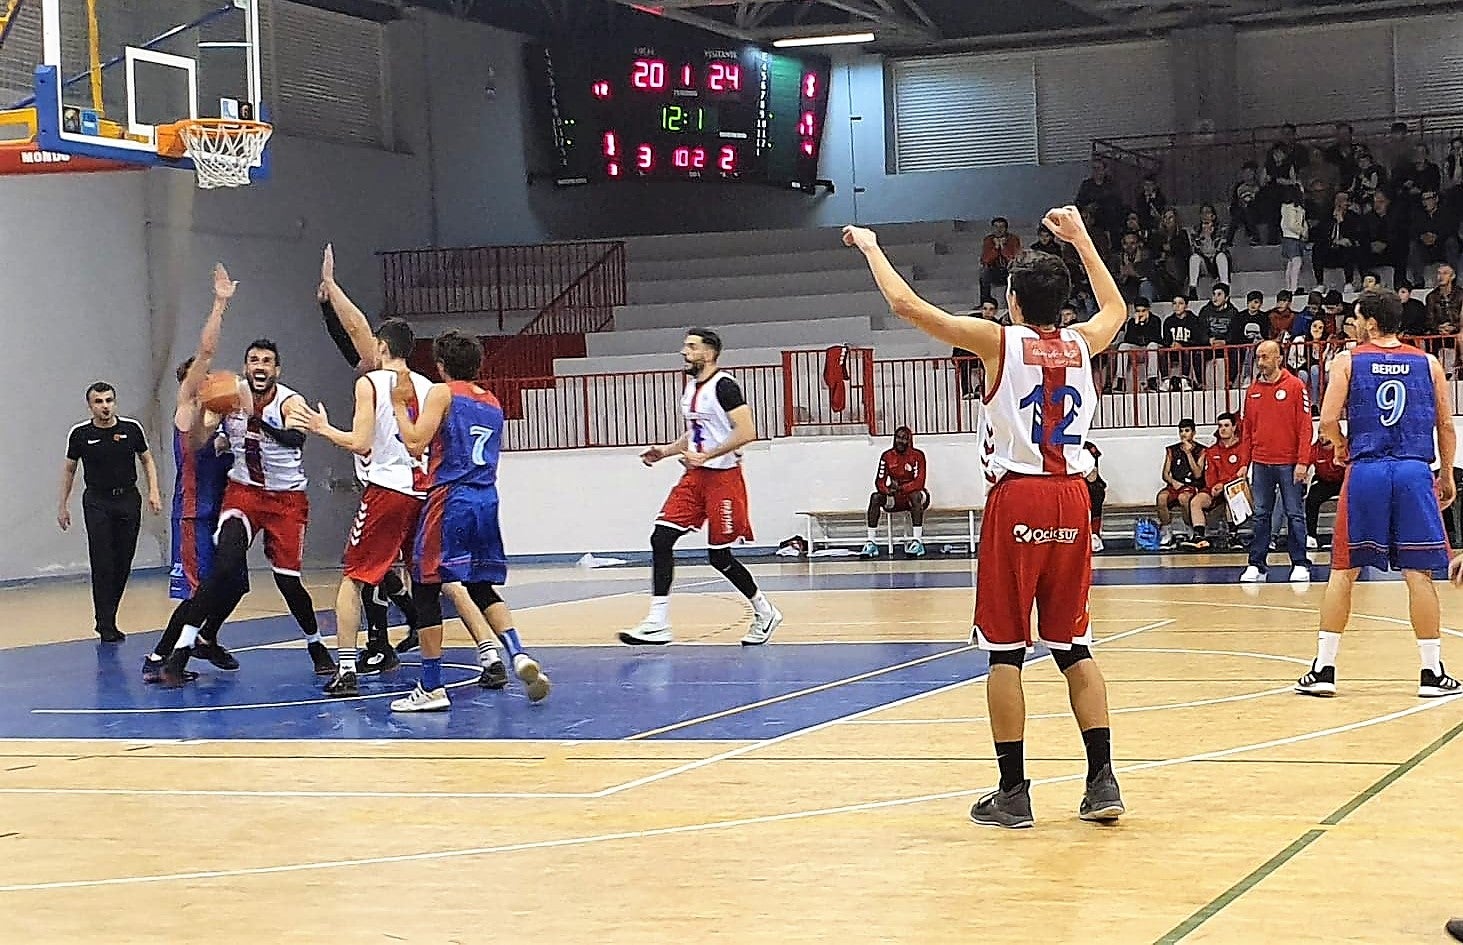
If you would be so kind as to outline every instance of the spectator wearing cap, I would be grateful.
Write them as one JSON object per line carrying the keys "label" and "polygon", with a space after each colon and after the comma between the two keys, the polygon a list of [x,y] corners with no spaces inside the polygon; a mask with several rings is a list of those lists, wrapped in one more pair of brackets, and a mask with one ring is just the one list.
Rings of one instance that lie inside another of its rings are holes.
{"label": "spectator wearing cap", "polygon": [[1457,219],[1441,207],[1437,190],[1423,191],[1421,210],[1413,214],[1410,231],[1411,235],[1409,275],[1414,284],[1428,285],[1428,272],[1443,264],[1452,262],[1455,256],[1456,235],[1458,227]]}
{"label": "spectator wearing cap", "polygon": [[1197,286],[1201,274],[1206,272],[1226,285],[1229,281],[1232,261],[1230,256],[1229,245],[1212,204],[1203,204],[1200,209],[1200,222],[1190,235],[1192,252],[1189,265],[1189,293],[1192,298],[1197,298]]}
{"label": "spectator wearing cap", "polygon": [[1164,329],[1159,320],[1151,314],[1151,306],[1148,298],[1139,296],[1134,303],[1134,310],[1118,336],[1117,376],[1113,379],[1112,390],[1119,391],[1125,389],[1130,379],[1135,387],[1141,383],[1149,390],[1158,390],[1158,362],[1157,353],[1164,343]]}
{"label": "spectator wearing cap", "polygon": [[1349,192],[1339,191],[1334,195],[1331,212],[1310,227],[1313,271],[1317,284],[1326,284],[1325,273],[1327,269],[1342,269],[1345,277],[1345,292],[1352,292],[1359,261],[1359,252],[1365,237],[1360,219],[1351,209]]}
{"label": "spectator wearing cap", "polygon": [[1423,301],[1412,297],[1413,286],[1410,281],[1402,279],[1397,288],[1398,294],[1402,304],[1401,335],[1413,339],[1422,338],[1434,333],[1427,308]]}
{"label": "spectator wearing cap", "polygon": [[1226,340],[1229,345],[1229,365],[1232,377],[1241,386],[1247,386],[1253,375],[1255,345],[1271,337],[1269,314],[1263,310],[1264,294],[1257,290],[1248,293],[1246,299],[1246,308],[1231,319]]}
{"label": "spectator wearing cap", "polygon": [[984,238],[981,256],[980,292],[982,298],[992,297],[994,285],[1007,285],[1009,280],[1009,267],[1021,252],[1021,242],[1018,236],[1009,232],[1009,221],[1004,217],[999,216],[991,219],[992,232]]}
{"label": "spectator wearing cap", "polygon": [[1277,294],[1275,307],[1270,310],[1268,314],[1270,329],[1269,337],[1280,341],[1295,335],[1294,326],[1296,315],[1292,308],[1293,293],[1288,290],[1282,290]]}

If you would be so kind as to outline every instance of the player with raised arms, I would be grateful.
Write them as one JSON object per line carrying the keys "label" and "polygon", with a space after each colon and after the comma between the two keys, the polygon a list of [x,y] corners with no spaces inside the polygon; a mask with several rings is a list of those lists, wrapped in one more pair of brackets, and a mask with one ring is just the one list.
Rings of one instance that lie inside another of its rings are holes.
{"label": "player with raised arms", "polygon": [[1093,637],[1088,605],[1091,581],[1090,497],[1084,477],[1093,467],[1093,457],[1083,446],[1099,400],[1092,376],[1092,357],[1109,346],[1127,318],[1127,306],[1075,207],[1063,207],[1047,213],[1042,224],[1078,252],[1101,309],[1090,321],[1059,329],[1059,313],[1071,293],[1071,275],[1060,257],[1025,251],[1011,264],[1007,299],[1013,325],[953,316],[919,297],[889,262],[871,230],[849,225],[843,232],[844,243],[863,252],[881,291],[897,315],[943,343],[975,353],[991,379],[985,398],[984,464],[990,489],[982,521],[972,641],[989,653],[988,705],[1000,776],[999,788],[979,799],[969,814],[976,824],[1012,828],[1032,827],[1034,822],[1024,764],[1025,705],[1021,672],[1027,649],[1032,646],[1031,608],[1038,609],[1038,636],[1066,678],[1071,704],[1086,747],[1088,769],[1079,818],[1108,823],[1126,812],[1111,764],[1111,741],[1105,680],[1090,651]]}

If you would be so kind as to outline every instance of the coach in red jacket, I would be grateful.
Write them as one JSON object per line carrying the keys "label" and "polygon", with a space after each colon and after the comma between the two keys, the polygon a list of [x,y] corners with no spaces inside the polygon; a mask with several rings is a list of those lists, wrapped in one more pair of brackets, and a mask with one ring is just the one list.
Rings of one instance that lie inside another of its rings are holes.
{"label": "coach in red jacket", "polygon": [[1247,567],[1239,579],[1245,583],[1264,582],[1271,539],[1271,516],[1278,491],[1288,522],[1288,549],[1292,563],[1291,582],[1309,582],[1309,562],[1306,555],[1306,532],[1304,489],[1312,461],[1313,423],[1306,384],[1282,367],[1281,347],[1274,341],[1263,341],[1256,350],[1258,374],[1246,391],[1241,427],[1244,456],[1249,459],[1254,500],[1254,530]]}
{"label": "coach in red jacket", "polygon": [[881,512],[910,512],[914,537],[906,546],[906,555],[919,558],[926,553],[922,542],[924,514],[930,504],[930,496],[925,486],[927,469],[925,455],[913,446],[913,431],[905,425],[894,431],[893,448],[881,454],[875,479],[875,490],[871,495],[868,508],[868,539],[862,553],[864,557],[878,557],[877,530]]}

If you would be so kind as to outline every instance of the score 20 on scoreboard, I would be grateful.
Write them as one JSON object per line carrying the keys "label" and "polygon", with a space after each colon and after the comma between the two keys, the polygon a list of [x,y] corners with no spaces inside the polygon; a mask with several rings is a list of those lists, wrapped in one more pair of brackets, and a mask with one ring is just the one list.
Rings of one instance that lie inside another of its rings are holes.
{"label": "score 20 on scoreboard", "polygon": [[699,48],[640,45],[630,49],[585,51],[563,47],[540,47],[530,53],[535,82],[547,107],[557,165],[554,176],[560,185],[629,180],[749,181],[811,189],[816,179],[827,107],[831,64],[825,57],[786,55],[752,46]]}

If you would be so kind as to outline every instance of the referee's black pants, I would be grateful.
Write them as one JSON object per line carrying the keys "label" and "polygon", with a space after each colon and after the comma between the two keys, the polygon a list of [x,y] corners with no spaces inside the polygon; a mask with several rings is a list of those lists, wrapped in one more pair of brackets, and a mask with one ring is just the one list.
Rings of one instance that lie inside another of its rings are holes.
{"label": "referee's black pants", "polygon": [[112,490],[85,490],[82,497],[82,506],[87,534],[96,627],[97,631],[116,629],[116,616],[130,573],[139,535],[141,519],[141,495],[135,487]]}

